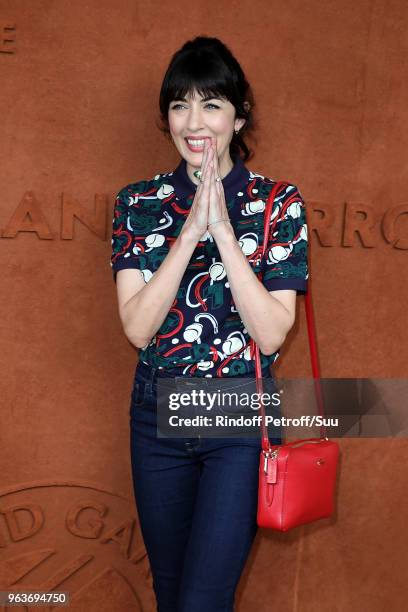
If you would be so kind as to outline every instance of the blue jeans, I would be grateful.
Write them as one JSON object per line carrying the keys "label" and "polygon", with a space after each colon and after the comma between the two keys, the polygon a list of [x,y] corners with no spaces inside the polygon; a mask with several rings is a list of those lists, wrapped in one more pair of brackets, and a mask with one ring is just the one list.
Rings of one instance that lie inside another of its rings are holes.
{"label": "blue jeans", "polygon": [[[135,372],[130,409],[130,440],[133,486],[141,531],[151,568],[158,612],[233,612],[235,591],[258,529],[257,522],[258,471],[261,447],[261,435],[257,438],[166,438],[157,436],[156,423],[157,375],[162,376],[162,371],[139,362]],[[272,444],[281,444],[281,438],[270,438]]]}

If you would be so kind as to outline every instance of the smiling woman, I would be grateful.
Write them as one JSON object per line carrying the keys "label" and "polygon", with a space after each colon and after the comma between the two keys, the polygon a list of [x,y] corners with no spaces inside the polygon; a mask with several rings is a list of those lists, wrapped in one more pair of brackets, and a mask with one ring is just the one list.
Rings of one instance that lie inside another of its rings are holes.
{"label": "smiling woman", "polygon": [[174,143],[182,157],[187,160],[187,173],[194,182],[194,169],[201,164],[205,140],[215,140],[221,179],[227,175],[233,167],[233,163],[230,157],[229,148],[232,130],[238,133],[245,123],[245,119],[235,118],[235,108],[228,99],[201,95],[194,89],[192,93],[183,98],[183,103],[175,101],[170,104],[168,114],[169,130]]}
{"label": "smiling woman", "polygon": [[[243,152],[243,161],[251,159],[251,154],[244,140],[244,134],[253,131],[253,119],[254,97],[250,86],[238,62],[226,46],[216,38],[197,37],[194,41],[189,41],[173,56],[163,80],[159,101],[161,114],[162,130],[171,137],[179,152],[183,156],[181,140],[186,137],[198,138],[213,136],[217,138],[217,150],[220,161],[221,173],[225,176],[228,170],[225,161],[228,152],[233,163]],[[201,130],[199,113],[204,113],[209,122],[207,134]],[[198,166],[200,161],[190,156],[191,164]],[[184,153],[190,151],[184,146]],[[180,133],[184,128],[185,134]]]}
{"label": "smiling woman", "polygon": [[[130,437],[133,482],[141,529],[152,571],[158,612],[233,612],[235,590],[257,531],[258,471],[262,437],[237,437],[230,429],[225,437],[215,430],[208,436],[166,438],[157,436],[158,379],[167,378],[185,382],[186,377],[194,377],[194,384],[220,380],[241,388],[243,376],[255,380],[255,364],[251,354],[252,339],[259,345],[263,377],[273,383],[272,366],[295,319],[296,294],[307,291],[307,230],[304,201],[296,186],[283,180],[276,192],[268,222],[273,224],[263,258],[265,203],[277,181],[247,168],[244,162],[252,157],[243,137],[253,128],[253,96],[242,69],[230,50],[217,38],[197,37],[175,53],[165,74],[160,93],[161,128],[180,154],[180,162],[173,171],[158,172],[153,178],[138,180],[120,189],[114,207],[111,265],[117,288],[119,312],[127,338],[141,350],[135,373],[130,410]],[[270,440],[271,444],[280,444],[280,437]],[[263,270],[262,282],[256,274]]]}

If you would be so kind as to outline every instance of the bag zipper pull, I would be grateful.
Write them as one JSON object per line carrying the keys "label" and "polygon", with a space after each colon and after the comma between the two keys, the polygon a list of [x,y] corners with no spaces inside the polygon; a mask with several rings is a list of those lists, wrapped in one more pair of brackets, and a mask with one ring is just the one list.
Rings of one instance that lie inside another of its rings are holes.
{"label": "bag zipper pull", "polygon": [[276,458],[278,454],[278,450],[275,450],[270,453],[268,452],[264,453],[264,471],[266,474],[266,482],[269,484],[275,484],[277,480],[277,460]]}
{"label": "bag zipper pull", "polygon": [[264,457],[264,468],[263,468],[265,473],[267,473],[268,461],[268,457],[266,454]]}

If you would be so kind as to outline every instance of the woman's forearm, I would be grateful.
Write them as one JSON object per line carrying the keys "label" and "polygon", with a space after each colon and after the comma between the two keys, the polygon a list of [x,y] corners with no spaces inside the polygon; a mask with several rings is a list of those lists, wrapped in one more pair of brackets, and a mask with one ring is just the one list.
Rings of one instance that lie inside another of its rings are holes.
{"label": "woman's forearm", "polygon": [[224,231],[215,238],[225,269],[236,308],[249,334],[258,345],[262,353],[269,355],[278,350],[283,343],[287,334],[293,323],[290,314],[278,299],[274,298],[257,278],[249,264],[231,228]]}
{"label": "woman's forearm", "polygon": [[198,241],[191,233],[182,231],[175,241],[169,252],[157,270],[143,288],[127,302],[123,308],[123,315],[122,319],[124,331],[129,341],[137,347],[142,348],[147,345],[160,327],[168,314],[181,283],[182,278],[194,251]]}

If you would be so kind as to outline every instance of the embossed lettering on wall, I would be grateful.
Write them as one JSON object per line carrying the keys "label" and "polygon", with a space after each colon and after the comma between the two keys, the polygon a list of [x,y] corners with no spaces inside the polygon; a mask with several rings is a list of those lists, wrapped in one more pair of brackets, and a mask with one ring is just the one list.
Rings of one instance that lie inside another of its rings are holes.
{"label": "embossed lettering on wall", "polygon": [[[21,232],[35,232],[40,239],[51,240],[57,238],[72,240],[74,235],[74,218],[78,219],[93,233],[103,241],[107,240],[107,216],[109,208],[108,196],[98,194],[94,195],[94,209],[93,213],[74,199],[61,194],[61,208],[60,229],[59,233],[53,231],[41,206],[41,202],[32,191],[27,191],[18,205],[1,234],[2,238],[14,238]],[[109,218],[112,212],[109,211]]]}
{"label": "embossed lettering on wall", "polygon": [[342,208],[327,207],[316,201],[306,201],[307,220],[311,230],[315,233],[318,239],[318,244],[323,247],[347,247],[374,248],[379,245],[379,241],[385,242],[393,248],[403,250],[408,250],[408,232],[403,229],[401,217],[408,214],[408,203],[393,206],[380,212],[370,205],[365,203],[359,203],[345,202]]}
{"label": "embossed lettering on wall", "polygon": [[[408,222],[404,227],[403,216],[408,214],[408,202],[393,206],[378,212],[371,204],[347,202],[341,207],[335,208],[316,201],[306,201],[307,220],[310,234],[314,233],[317,239],[316,244],[321,247],[374,248],[383,242],[395,249],[408,250]],[[59,209],[61,211],[59,231],[52,229],[41,204],[41,197],[37,197],[33,191],[26,191],[1,233],[1,238],[13,239],[21,232],[35,232],[38,238],[44,240],[62,239],[74,240],[74,219],[78,220],[103,241],[110,239],[111,233],[111,219],[113,212],[113,204],[105,194],[94,194],[94,208],[92,212],[77,200],[62,193]]]}
{"label": "embossed lettering on wall", "polygon": [[[320,202],[306,201],[307,220],[310,234],[314,232],[317,238],[317,245],[324,247],[340,247],[375,248],[381,240],[394,249],[408,250],[407,224],[403,217],[408,214],[408,203],[390,207],[380,212],[375,210],[370,204],[345,202],[342,208],[332,208]],[[111,231],[111,216],[114,208],[106,195],[94,194],[94,211],[92,212],[74,198],[61,194],[61,220],[59,232],[53,231],[41,206],[41,198],[35,196],[34,191],[27,191],[11,216],[1,234],[1,238],[14,238],[21,232],[35,232],[40,240],[51,240],[58,238],[65,240],[74,240],[74,218],[82,222],[89,230],[102,240],[110,239]]]}
{"label": "embossed lettering on wall", "polygon": [[32,482],[0,492],[0,589],[17,591],[28,590],[50,591],[55,590],[64,590],[69,592],[72,605],[81,609],[94,609],[94,603],[103,597],[107,609],[133,610],[137,612],[150,612],[155,610],[150,567],[137,520],[134,514],[134,501],[89,483],[76,481],[72,482]]}
{"label": "embossed lettering on wall", "polygon": [[0,53],[10,54],[14,54],[16,51],[15,42],[16,38],[15,35],[16,25],[5,21],[0,20]]}

